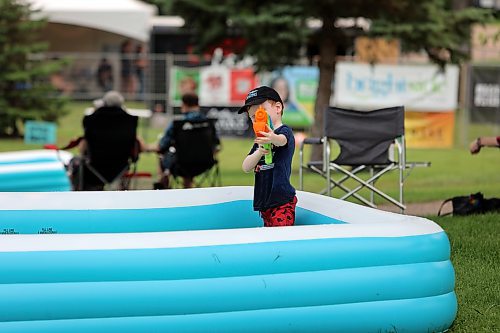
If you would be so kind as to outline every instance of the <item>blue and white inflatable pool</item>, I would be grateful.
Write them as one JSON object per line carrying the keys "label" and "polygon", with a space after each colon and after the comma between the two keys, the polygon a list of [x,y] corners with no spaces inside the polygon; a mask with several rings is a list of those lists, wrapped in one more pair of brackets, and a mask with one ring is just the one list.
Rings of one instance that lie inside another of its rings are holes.
{"label": "blue and white inflatable pool", "polygon": [[54,191],[71,191],[71,185],[64,166],[68,163],[73,154],[65,151],[45,150],[25,150],[27,151],[4,152],[0,153],[0,191],[9,192],[18,192],[29,191],[33,192]]}
{"label": "blue and white inflatable pool", "polygon": [[385,212],[306,192],[298,192],[297,226],[264,229],[258,214],[252,211],[252,187],[225,187],[203,189],[156,191],[44,193],[0,193],[0,312],[0,332],[51,332],[120,332],[440,332],[447,330],[456,316],[457,302],[454,290],[454,272],[450,259],[450,246],[447,236],[438,225],[428,219]]}

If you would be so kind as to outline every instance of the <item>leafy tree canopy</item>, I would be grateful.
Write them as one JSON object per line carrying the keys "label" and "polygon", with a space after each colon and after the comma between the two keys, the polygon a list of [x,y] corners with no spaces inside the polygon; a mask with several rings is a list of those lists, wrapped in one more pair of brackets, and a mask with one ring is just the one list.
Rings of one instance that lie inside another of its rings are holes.
{"label": "leafy tree canopy", "polygon": [[64,113],[64,100],[56,97],[56,93],[49,80],[50,75],[59,70],[62,61],[45,61],[41,53],[48,47],[45,43],[39,41],[39,32],[46,22],[42,20],[35,21],[31,19],[31,10],[29,6],[20,1],[12,0],[0,0],[0,136],[10,135],[15,136],[19,135],[22,122],[28,119],[54,121]]}
{"label": "leafy tree canopy", "polygon": [[384,36],[401,39],[406,50],[426,50],[431,59],[440,63],[447,62],[458,62],[468,58],[463,41],[468,40],[469,26],[475,22],[485,22],[491,18],[491,12],[474,8],[467,8],[460,10],[452,10],[452,4],[444,0],[424,0],[420,1],[398,0],[367,1],[363,0],[326,0],[316,1],[294,0],[266,2],[233,0],[222,2],[214,0],[168,0],[172,13],[181,15],[187,21],[187,28],[193,31],[199,52],[206,49],[230,35],[242,36],[248,43],[244,53],[256,57],[258,69],[271,69],[292,63],[304,53],[302,47],[310,37],[313,31],[307,27],[307,20],[318,19],[322,24],[320,31],[320,38],[340,38],[342,29],[335,26],[335,19],[349,17],[361,17],[371,20],[372,24],[369,34],[376,36]]}
{"label": "leafy tree canopy", "polygon": [[[291,63],[303,54],[303,47],[314,31],[307,27],[308,20],[315,19],[320,22],[318,30],[313,33],[319,50],[319,79],[317,96],[315,106],[315,122],[311,132],[315,136],[321,136],[323,125],[323,112],[329,103],[338,43],[348,34],[354,35],[369,34],[373,36],[385,36],[399,39],[406,50],[425,50],[433,61],[441,65],[450,62],[459,62],[467,58],[468,54],[467,48],[470,24],[477,22],[487,22],[493,18],[490,11],[467,7],[467,0],[381,0],[377,1],[355,0],[276,0],[271,2],[232,0],[222,2],[215,0],[170,0],[172,5],[172,13],[182,16],[186,21],[186,27],[192,31],[199,50],[206,49],[229,35],[241,36],[248,42],[243,53],[253,56],[257,59],[257,70],[278,68]],[[338,18],[366,18],[371,24],[369,31],[353,28],[345,29],[337,24]],[[320,159],[320,149],[313,149],[313,159]]]}

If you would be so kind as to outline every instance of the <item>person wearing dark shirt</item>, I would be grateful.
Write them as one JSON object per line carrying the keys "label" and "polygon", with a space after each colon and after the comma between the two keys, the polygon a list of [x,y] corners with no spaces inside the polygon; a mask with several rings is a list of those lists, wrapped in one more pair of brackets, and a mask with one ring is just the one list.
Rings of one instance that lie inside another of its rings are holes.
{"label": "person wearing dark shirt", "polygon": [[[242,163],[242,168],[244,172],[254,171],[255,179],[253,207],[255,211],[259,211],[266,227],[285,226],[292,226],[295,222],[296,192],[290,182],[292,160],[295,148],[295,142],[293,133],[290,127],[282,123],[284,105],[278,93],[273,88],[262,86],[250,91],[245,100],[245,104],[237,113],[247,112],[253,124],[255,120],[255,113],[259,107],[264,108],[271,121],[272,128],[267,126],[268,132],[261,132],[262,137],[257,137],[249,153]],[[266,164],[264,156],[272,152],[272,163]],[[263,147],[269,144],[271,145],[271,152]]]}
{"label": "person wearing dark shirt", "polygon": [[97,72],[97,81],[100,88],[105,92],[111,91],[113,88],[113,70],[111,65],[108,61],[107,58],[102,58],[100,63],[99,64]]}
{"label": "person wearing dark shirt", "polygon": [[[175,149],[173,146],[173,134],[174,128],[172,122],[166,129],[157,146],[149,149],[149,151],[154,151],[163,155],[160,161],[160,166],[161,176],[159,181],[154,185],[155,189],[164,189],[169,188],[169,178],[176,159],[175,154]],[[206,120],[207,118],[201,111],[200,109],[197,95],[193,93],[187,93],[182,96],[181,112],[183,116],[182,120]],[[193,185],[193,178],[187,177],[183,177],[183,182],[184,188],[191,188]],[[218,151],[220,143],[220,139],[216,136],[214,140],[216,144],[214,148],[214,154]]]}

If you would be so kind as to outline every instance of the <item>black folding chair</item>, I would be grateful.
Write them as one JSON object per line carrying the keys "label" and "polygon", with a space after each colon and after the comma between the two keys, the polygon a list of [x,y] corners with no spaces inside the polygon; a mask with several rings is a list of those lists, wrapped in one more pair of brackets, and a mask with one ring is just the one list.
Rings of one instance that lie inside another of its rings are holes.
{"label": "black folding chair", "polygon": [[139,155],[139,144],[136,137],[137,132],[138,118],[129,114],[119,107],[104,107],[99,108],[90,115],[85,116],[83,120],[84,134],[86,145],[86,154],[81,157],[77,179],[73,179],[75,190],[92,190],[115,189],[124,190],[129,188],[130,180],[136,172],[136,165]]}
{"label": "black folding chair", "polygon": [[[374,201],[374,193],[400,208],[403,213],[406,207],[404,203],[404,181],[414,167],[419,166],[429,166],[430,162],[407,162],[404,129],[404,106],[399,106],[371,111],[360,111],[331,107],[326,110],[324,120],[325,124],[323,137],[306,139],[300,146],[299,188],[303,190],[303,174],[305,169],[310,170],[322,176],[326,181],[325,194],[331,195],[332,189],[337,188],[346,193],[339,199],[346,199],[352,196],[368,206],[376,208]],[[398,182],[398,190],[399,194],[397,198],[392,197],[375,186],[375,182],[391,171],[397,171],[399,175]],[[323,148],[323,159],[319,161],[314,161],[304,164],[303,155],[304,144],[321,144]],[[340,147],[340,153],[335,159],[330,160],[331,149],[330,140],[335,140]],[[358,186],[350,189],[344,182],[352,178]],[[366,187],[370,195],[369,200],[357,192]]]}
{"label": "black folding chair", "polygon": [[175,159],[170,171],[174,179],[174,183],[179,187],[178,177],[189,178],[194,179],[194,187],[200,187],[207,183],[210,186],[221,186],[221,178],[218,161],[214,156],[220,144],[216,132],[214,119],[202,119],[200,120],[175,120],[173,124],[173,132],[172,139],[175,152]]}

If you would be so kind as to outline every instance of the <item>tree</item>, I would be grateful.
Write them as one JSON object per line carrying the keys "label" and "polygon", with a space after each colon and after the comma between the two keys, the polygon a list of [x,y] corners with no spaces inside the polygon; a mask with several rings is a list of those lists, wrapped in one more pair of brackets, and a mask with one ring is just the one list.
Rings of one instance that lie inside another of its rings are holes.
{"label": "tree", "polygon": [[31,20],[32,11],[29,6],[20,1],[12,0],[0,0],[0,136],[19,136],[21,123],[26,120],[39,120],[54,121],[64,114],[64,100],[56,97],[56,92],[50,83],[49,76],[60,68],[62,61],[45,61],[41,53],[48,46],[38,40],[40,30],[46,22],[42,20]]}
{"label": "tree", "polygon": [[[215,0],[173,0],[172,7],[173,13],[181,15],[186,21],[187,28],[192,30],[201,51],[230,34],[238,35],[246,38],[247,44],[244,54],[248,54],[257,58],[257,70],[274,69],[291,63],[303,55],[303,46],[311,35],[312,31],[307,26],[307,20],[316,19],[322,24],[316,36],[319,52],[319,78],[317,95],[315,105],[315,123],[312,130],[312,136],[321,136],[323,125],[323,111],[328,106],[331,95],[331,83],[334,76],[337,41],[345,37],[347,31],[336,24],[339,18],[363,18],[371,20],[371,28],[368,34],[401,39],[405,48],[409,50],[425,50],[431,59],[441,65],[448,62],[458,62],[468,57],[463,47],[463,41],[468,39],[469,25],[475,22],[485,22],[489,17],[489,11],[468,8],[452,11],[452,2],[444,0],[384,0],[376,1],[354,0],[325,0],[317,1],[295,0],[278,0],[271,2],[232,0],[221,3]],[[313,159],[319,158],[320,150],[314,150]],[[367,33],[359,30],[358,34]]]}

